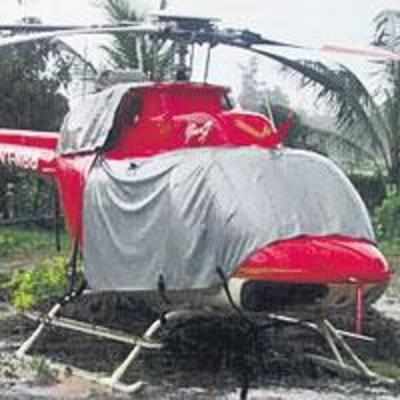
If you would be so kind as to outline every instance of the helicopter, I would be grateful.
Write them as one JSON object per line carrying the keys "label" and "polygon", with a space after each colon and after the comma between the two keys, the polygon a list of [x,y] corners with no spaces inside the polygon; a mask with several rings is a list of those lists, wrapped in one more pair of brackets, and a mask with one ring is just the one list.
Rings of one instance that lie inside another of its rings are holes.
{"label": "helicopter", "polygon": [[[255,317],[314,330],[325,338],[334,356],[333,360],[311,354],[312,359],[328,367],[365,376],[373,380],[378,377],[357,356],[344,339],[348,337],[370,341],[361,331],[364,308],[379,298],[390,282],[392,271],[377,247],[373,230],[365,205],[348,179],[333,162],[313,152],[287,148],[282,145],[292,126],[291,118],[277,126],[267,116],[237,109],[227,87],[206,83],[212,51],[216,46],[230,46],[280,61],[278,56],[263,47],[304,48],[297,45],[269,39],[248,30],[222,29],[215,19],[159,13],[149,22],[99,26],[0,25],[0,30],[17,31],[25,29],[29,34],[0,38],[0,47],[70,36],[125,32],[176,43],[175,79],[167,82],[153,81],[139,72],[132,74],[123,73],[123,79],[110,72],[102,76],[102,89],[74,105],[66,117],[59,133],[0,129],[0,163],[33,172],[56,182],[73,248],[70,263],[70,288],[64,297],[44,316],[26,313],[39,322],[38,327],[17,351],[17,357],[25,357],[46,326],[56,326],[130,344],[134,349],[109,378],[92,377],[96,381],[127,392],[137,391],[142,382],[126,385],[121,382],[124,373],[143,349],[161,349],[163,344],[152,339],[158,329],[167,321],[199,314],[236,313],[248,323],[256,324]],[[162,302],[163,313],[142,336],[134,336],[59,316],[63,306],[89,292],[113,292],[130,293],[150,304]],[[357,333],[338,330],[329,321],[329,315],[355,308]],[[207,45],[203,82],[190,82],[194,47]],[[318,50],[359,54],[364,56],[398,60],[397,54],[377,49],[360,50],[328,46]],[[77,265],[81,255],[84,261],[85,284],[77,282]]]}

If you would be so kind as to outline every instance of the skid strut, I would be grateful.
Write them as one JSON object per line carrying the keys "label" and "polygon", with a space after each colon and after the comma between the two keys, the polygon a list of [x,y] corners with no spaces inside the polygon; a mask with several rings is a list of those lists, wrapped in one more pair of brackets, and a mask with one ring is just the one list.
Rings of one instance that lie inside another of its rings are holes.
{"label": "skid strut", "polygon": [[164,322],[164,320],[169,321],[194,315],[196,312],[189,310],[171,311],[151,324],[142,337],[128,334],[124,332],[120,332],[103,327],[82,322],[67,318],[58,317],[57,315],[62,307],[62,303],[58,303],[52,307],[47,315],[43,317],[36,313],[26,313],[25,316],[32,320],[39,321],[39,325],[29,338],[20,346],[16,353],[17,358],[30,358],[27,354],[47,326],[52,326],[79,332],[120,342],[134,346],[126,358],[114,371],[110,376],[106,376],[75,368],[64,364],[52,362],[52,366],[58,369],[64,369],[67,367],[76,375],[88,380],[114,388],[127,393],[132,393],[141,389],[146,382],[138,381],[131,384],[123,384],[121,380],[126,371],[138,357],[143,349],[156,350],[161,350],[163,345],[151,339],[160,328]]}
{"label": "skid strut", "polygon": [[[397,381],[379,375],[370,370],[368,366],[358,357],[344,338],[348,337],[365,341],[376,341],[372,338],[361,334],[361,326],[363,310],[362,300],[363,296],[361,285],[357,290],[357,329],[355,334],[349,332],[336,329],[328,319],[322,319],[318,324],[289,317],[270,313],[265,316],[268,321],[275,321],[285,325],[296,325],[316,332],[324,338],[333,354],[334,360],[319,355],[306,353],[305,356],[323,367],[345,376],[356,376],[364,378],[371,382],[386,384],[390,386],[394,385]],[[225,294],[234,311],[256,331],[264,328],[264,327],[248,317],[234,301],[229,288],[228,281],[222,269],[218,266],[216,270],[222,282]]]}
{"label": "skid strut", "polygon": [[[336,329],[329,320],[323,319],[318,326],[318,331],[324,338],[333,354],[334,358],[333,360],[323,356],[312,354],[306,354],[306,357],[321,366],[346,377],[352,377],[357,376],[363,378],[372,383],[385,384],[391,386],[395,384],[395,380],[382,376],[372,371],[357,355],[346,341],[343,332]],[[359,339],[369,340],[370,338],[355,334],[348,336]]]}
{"label": "skid strut", "polygon": [[[69,287],[67,293],[50,310],[46,315],[41,315],[37,313],[25,313],[25,316],[32,320],[39,322],[38,326],[28,339],[20,346],[16,353],[17,358],[30,358],[27,354],[38,339],[47,326],[57,327],[132,345],[133,347],[131,351],[124,361],[120,364],[110,376],[96,374],[64,364],[52,362],[52,366],[58,369],[63,369],[68,368],[72,373],[85,379],[109,386],[128,393],[132,393],[141,389],[145,382],[139,381],[132,384],[125,384],[120,381],[129,367],[138,357],[143,349],[154,350],[161,350],[163,345],[151,339],[165,322],[202,313],[201,311],[183,310],[171,311],[167,313],[163,313],[156,321],[151,324],[142,337],[128,334],[104,327],[58,316],[63,306],[74,301],[82,295],[87,285],[83,281],[77,288],[77,267],[79,255],[79,241],[76,239],[68,266],[69,270]],[[165,295],[165,287],[161,283],[159,288],[163,300],[168,299]]]}

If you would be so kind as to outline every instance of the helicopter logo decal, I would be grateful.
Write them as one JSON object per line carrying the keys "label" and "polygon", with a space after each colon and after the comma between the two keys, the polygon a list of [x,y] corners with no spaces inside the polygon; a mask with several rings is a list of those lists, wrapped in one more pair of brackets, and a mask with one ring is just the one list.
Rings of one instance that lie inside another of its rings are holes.
{"label": "helicopter logo decal", "polygon": [[203,144],[204,144],[209,134],[214,127],[214,124],[212,120],[209,120],[203,123],[193,122],[190,122],[185,131],[185,143],[187,143],[191,142],[193,138],[197,139],[198,143]]}

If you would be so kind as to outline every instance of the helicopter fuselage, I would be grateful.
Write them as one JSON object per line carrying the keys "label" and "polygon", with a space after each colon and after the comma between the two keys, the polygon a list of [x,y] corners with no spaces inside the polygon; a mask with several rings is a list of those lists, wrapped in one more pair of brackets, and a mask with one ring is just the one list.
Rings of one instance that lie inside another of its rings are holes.
{"label": "helicopter fuselage", "polygon": [[[123,97],[115,116],[113,127],[103,148],[75,154],[61,154],[55,150],[60,139],[59,134],[21,131],[0,131],[0,162],[36,172],[44,176],[53,177],[57,183],[68,229],[72,238],[84,241],[82,218],[85,186],[95,160],[101,157],[107,160],[132,160],[151,157],[188,148],[221,147],[225,149],[252,146],[269,149],[280,148],[293,123],[289,120],[277,127],[265,116],[236,109],[230,102],[227,88],[205,84],[179,83],[152,83],[133,86],[130,92]],[[334,235],[308,235],[275,241],[260,248],[239,265],[228,281],[235,303],[248,312],[273,312],[287,310],[325,310],[345,308],[355,304],[361,290],[363,301],[372,302],[379,297],[389,282],[391,274],[388,264],[373,242],[361,237],[350,237]],[[229,305],[226,296],[220,291],[205,292],[199,301],[222,307]],[[177,302],[182,302],[182,293],[171,293]],[[194,298],[198,298],[198,292],[192,291]],[[186,302],[190,296],[185,292],[184,297]]]}

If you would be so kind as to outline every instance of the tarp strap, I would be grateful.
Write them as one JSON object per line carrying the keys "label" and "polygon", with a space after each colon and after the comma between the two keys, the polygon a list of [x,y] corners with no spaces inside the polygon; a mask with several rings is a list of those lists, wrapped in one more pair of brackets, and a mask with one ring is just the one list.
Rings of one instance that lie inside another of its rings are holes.
{"label": "tarp strap", "polygon": [[68,288],[66,292],[62,297],[59,302],[61,305],[65,305],[80,296],[87,287],[87,282],[84,278],[81,283],[77,286],[78,270],[79,246],[79,238],[76,238],[74,244],[70,260],[68,263],[68,275],[69,281]]}
{"label": "tarp strap", "polygon": [[252,328],[256,328],[256,323],[253,321],[247,316],[243,312],[237,304],[236,305],[233,299],[229,288],[228,281],[222,268],[218,266],[216,269],[216,271],[221,280],[225,293],[229,302],[232,307],[245,322]]}

